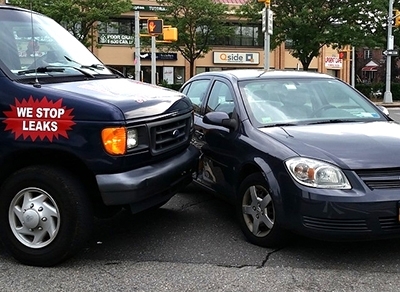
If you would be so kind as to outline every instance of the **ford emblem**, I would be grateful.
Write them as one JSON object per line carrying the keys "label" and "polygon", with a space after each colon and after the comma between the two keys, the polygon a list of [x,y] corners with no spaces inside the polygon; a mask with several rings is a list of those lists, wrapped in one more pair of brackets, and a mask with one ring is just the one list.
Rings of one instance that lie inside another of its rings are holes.
{"label": "ford emblem", "polygon": [[172,132],[172,136],[174,137],[178,137],[180,133],[180,131],[176,129]]}

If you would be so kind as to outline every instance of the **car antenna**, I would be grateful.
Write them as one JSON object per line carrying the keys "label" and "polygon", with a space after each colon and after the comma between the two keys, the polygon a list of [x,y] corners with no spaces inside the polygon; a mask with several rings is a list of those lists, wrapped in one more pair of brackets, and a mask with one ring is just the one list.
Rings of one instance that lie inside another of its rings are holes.
{"label": "car antenna", "polygon": [[30,6],[31,30],[31,38],[33,50],[33,54],[35,70],[35,81],[33,85],[33,86],[37,88],[41,88],[41,84],[39,82],[37,74],[38,73],[37,70],[36,58],[35,47],[34,30],[33,23],[33,13],[32,8],[33,10],[32,0],[30,2]]}

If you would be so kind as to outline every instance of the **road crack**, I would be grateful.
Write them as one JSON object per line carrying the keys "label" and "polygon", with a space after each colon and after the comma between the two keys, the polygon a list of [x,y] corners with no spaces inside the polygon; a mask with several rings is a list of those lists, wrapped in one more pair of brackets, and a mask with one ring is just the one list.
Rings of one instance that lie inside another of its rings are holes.
{"label": "road crack", "polygon": [[280,249],[276,249],[271,251],[272,252],[267,252],[265,259],[263,260],[261,265],[257,266],[257,268],[261,268],[265,267],[266,264],[269,259],[270,256],[275,253],[283,249],[281,247]]}

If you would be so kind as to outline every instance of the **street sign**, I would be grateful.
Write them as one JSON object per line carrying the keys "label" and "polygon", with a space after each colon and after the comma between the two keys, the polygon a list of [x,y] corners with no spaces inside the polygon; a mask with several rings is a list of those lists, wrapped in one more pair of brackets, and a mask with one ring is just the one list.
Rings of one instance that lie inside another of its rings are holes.
{"label": "street sign", "polygon": [[267,20],[266,9],[265,6],[262,10],[262,32],[264,33],[266,32]]}
{"label": "street sign", "polygon": [[267,31],[269,35],[272,35],[273,33],[273,13],[271,9],[267,9]]}
{"label": "street sign", "polygon": [[382,52],[383,55],[388,56],[397,56],[399,55],[399,51],[395,50],[386,50]]}
{"label": "street sign", "polygon": [[267,9],[264,7],[261,13],[262,13],[262,31],[263,33],[267,32],[270,35],[274,34],[273,33],[273,13],[271,9]]}

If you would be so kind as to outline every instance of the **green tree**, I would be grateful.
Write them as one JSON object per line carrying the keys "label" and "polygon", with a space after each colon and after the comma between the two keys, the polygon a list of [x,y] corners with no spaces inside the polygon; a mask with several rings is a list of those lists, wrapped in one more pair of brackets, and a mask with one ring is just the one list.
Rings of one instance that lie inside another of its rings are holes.
{"label": "green tree", "polygon": [[58,22],[87,47],[93,45],[92,38],[93,34],[97,31],[96,23],[100,22],[104,24],[110,23],[110,17],[117,17],[126,12],[130,11],[132,7],[131,0],[47,0],[43,1],[35,0],[11,0],[12,5],[34,10],[48,16]]}
{"label": "green tree", "polygon": [[158,13],[159,17],[164,19],[164,24],[172,25],[172,27],[176,27],[178,31],[178,40],[170,44],[170,50],[179,51],[182,55],[190,64],[190,76],[195,76],[194,65],[196,59],[202,58],[212,49],[212,45],[216,40],[227,37],[231,34],[232,29],[228,25],[228,14],[229,8],[226,4],[217,3],[212,0],[156,0],[160,5],[166,8],[166,10]]}
{"label": "green tree", "polygon": [[[273,34],[271,37],[271,49],[275,48],[283,42],[288,41],[291,45],[289,49],[290,54],[301,62],[304,70],[308,70],[311,61],[320,54],[321,48],[325,46],[331,46],[334,48],[340,48],[346,45],[359,46],[368,46],[372,47],[384,45],[385,39],[383,32],[387,15],[387,1],[382,0],[281,0],[272,0],[271,7],[274,13]],[[238,9],[238,15],[254,20],[262,18],[259,13],[265,5],[254,0],[248,0],[250,1]]]}

